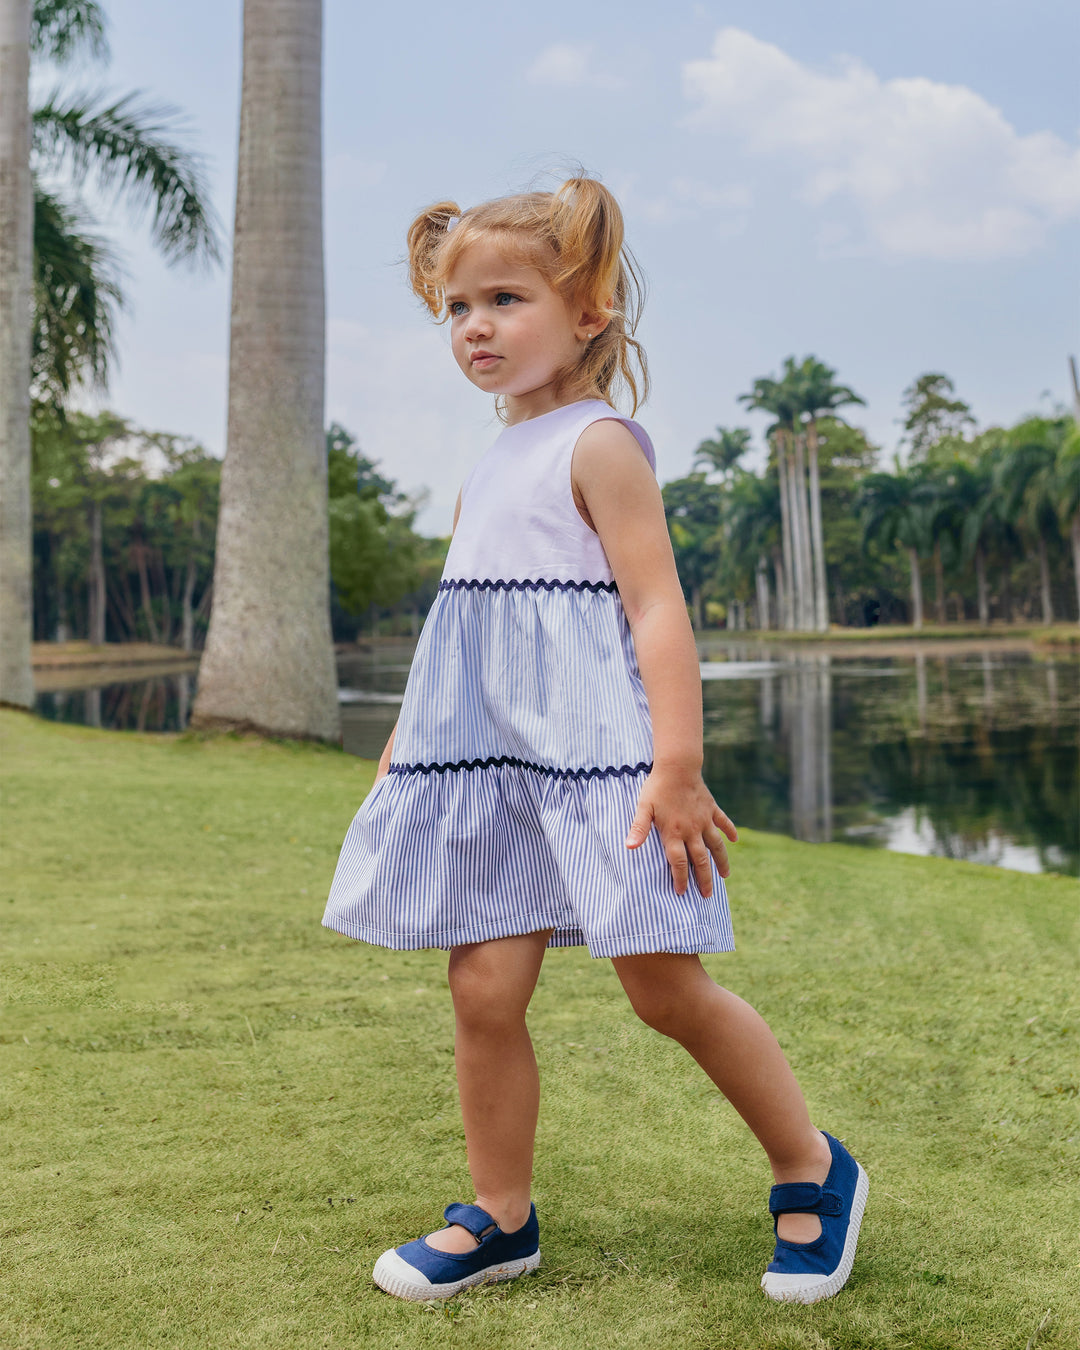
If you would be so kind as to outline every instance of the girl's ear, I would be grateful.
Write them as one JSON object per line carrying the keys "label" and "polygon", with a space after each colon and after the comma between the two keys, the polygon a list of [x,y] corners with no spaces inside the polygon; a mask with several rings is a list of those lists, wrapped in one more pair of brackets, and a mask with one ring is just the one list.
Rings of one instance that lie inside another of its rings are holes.
{"label": "girl's ear", "polygon": [[575,336],[580,342],[596,336],[606,328],[610,321],[610,316],[602,311],[591,307],[581,309],[576,313]]}

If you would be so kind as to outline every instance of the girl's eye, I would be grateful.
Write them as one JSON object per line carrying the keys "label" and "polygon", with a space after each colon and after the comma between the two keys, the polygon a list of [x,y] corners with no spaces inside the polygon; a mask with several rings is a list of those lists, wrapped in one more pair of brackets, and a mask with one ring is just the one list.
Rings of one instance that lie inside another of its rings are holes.
{"label": "girl's eye", "polygon": [[503,306],[517,301],[519,297],[507,292],[501,292],[497,294],[495,302],[497,306]]}
{"label": "girl's eye", "polygon": [[448,304],[448,312],[451,317],[457,317],[465,313],[466,309],[464,302],[460,301],[453,301]]}

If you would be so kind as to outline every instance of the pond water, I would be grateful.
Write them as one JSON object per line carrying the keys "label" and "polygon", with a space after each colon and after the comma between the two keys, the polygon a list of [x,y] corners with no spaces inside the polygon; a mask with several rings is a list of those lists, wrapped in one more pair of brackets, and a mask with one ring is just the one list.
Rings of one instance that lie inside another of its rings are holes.
{"label": "pond water", "polygon": [[[915,853],[948,856],[1024,870],[1080,874],[1080,660],[1074,657],[1035,657],[1002,644],[908,647],[884,655],[870,649],[817,651],[729,641],[702,649],[706,780],[720,804],[739,824],[814,841],[832,840]],[[185,725],[195,690],[193,672],[40,694],[37,709],[44,717],[127,729],[176,730]],[[338,660],[344,749],[377,758],[396,719],[414,644],[388,643]]]}

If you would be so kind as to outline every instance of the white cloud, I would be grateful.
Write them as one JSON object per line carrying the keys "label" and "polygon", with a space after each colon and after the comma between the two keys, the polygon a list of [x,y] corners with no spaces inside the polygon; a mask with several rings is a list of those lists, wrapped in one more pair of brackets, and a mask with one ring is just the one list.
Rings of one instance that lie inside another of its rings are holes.
{"label": "white cloud", "polygon": [[[795,159],[801,197],[812,205],[844,200],[856,205],[864,235],[876,249],[890,256],[975,260],[1026,253],[1041,244],[1049,227],[1080,216],[1080,150],[1048,131],[1021,136],[999,111],[970,88],[918,78],[883,80],[861,63],[846,57],[834,73],[819,73],[745,31],[729,27],[716,33],[710,57],[683,65],[684,92],[695,107],[686,123],[696,129],[731,135],[755,153]],[[833,247],[851,236],[833,222],[825,228]]]}
{"label": "white cloud", "polygon": [[526,76],[530,83],[551,86],[591,86],[598,89],[610,90],[622,87],[622,81],[612,75],[594,70],[591,61],[592,47],[584,44],[555,43],[542,50],[527,71]]}

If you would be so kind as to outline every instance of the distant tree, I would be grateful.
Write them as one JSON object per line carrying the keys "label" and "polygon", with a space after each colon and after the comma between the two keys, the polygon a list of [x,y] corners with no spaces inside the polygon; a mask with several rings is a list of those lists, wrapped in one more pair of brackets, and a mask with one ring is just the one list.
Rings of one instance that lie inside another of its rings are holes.
{"label": "distant tree", "polygon": [[732,566],[753,577],[758,627],[767,630],[771,628],[771,590],[769,582],[769,562],[773,565],[777,596],[777,624],[784,608],[779,482],[774,474],[761,477],[743,471],[734,476],[723,501],[724,541]]}
{"label": "distant tree", "polygon": [[335,422],[327,432],[331,575],[338,601],[349,614],[360,615],[373,607],[392,607],[420,585],[424,542],[412,530],[416,510],[410,499],[379,471],[377,463],[364,455],[352,434]]}
{"label": "distant tree", "polygon": [[1059,452],[1057,472],[1060,492],[1059,507],[1063,531],[1067,532],[1070,540],[1078,605],[1078,615],[1080,615],[1080,423],[1073,419],[1065,432]]}
{"label": "distant tree", "polygon": [[862,483],[858,504],[862,520],[862,533],[864,548],[877,539],[888,547],[899,546],[906,552],[909,563],[913,626],[917,631],[923,627],[923,604],[920,559],[932,550],[931,511],[925,499],[925,479],[917,469],[892,473],[872,473]]}
{"label": "distant tree", "polygon": [[698,630],[705,626],[704,589],[713,569],[717,531],[720,524],[720,489],[707,483],[704,473],[695,473],[663,485],[663,500],[675,558],[681,582],[689,600],[694,626]]}
{"label": "distant tree", "polygon": [[1059,505],[1063,494],[1059,476],[1059,455],[1063,450],[1072,422],[1069,418],[1031,418],[1019,424],[1007,434],[1004,454],[998,466],[997,485],[1005,493],[1005,511],[1030,546],[1034,547],[1038,560],[1042,619],[1047,625],[1054,621],[1049,549],[1059,541]]}
{"label": "distant tree", "polygon": [[701,441],[695,451],[692,467],[693,471],[702,470],[718,474],[722,480],[726,480],[750,447],[752,435],[749,429],[717,427],[715,437]]}
{"label": "distant tree", "polygon": [[976,425],[969,406],[962,400],[951,397],[955,391],[953,381],[941,373],[927,373],[917,378],[901,395],[901,402],[905,415],[903,430],[911,451],[911,459],[916,462],[924,459],[933,445],[947,437],[962,437],[967,429]]}
{"label": "distant tree", "polygon": [[812,356],[807,356],[797,368],[790,369],[793,364],[790,358],[787,379],[793,387],[800,420],[805,419],[809,458],[809,491],[814,584],[814,605],[816,626],[821,633],[828,630],[828,604],[825,545],[823,529],[820,479],[818,422],[821,417],[828,416],[838,422],[837,409],[852,404],[864,405],[864,400],[847,387],[835,382],[836,371]]}
{"label": "distant tree", "polygon": [[771,377],[755,379],[751,392],[739,396],[739,401],[751,409],[767,412],[775,419],[765,433],[776,462],[780,494],[785,607],[779,627],[805,629],[813,627],[811,605],[812,568],[809,549],[808,517],[804,485],[800,488],[796,464],[793,455],[798,414],[793,388]]}

